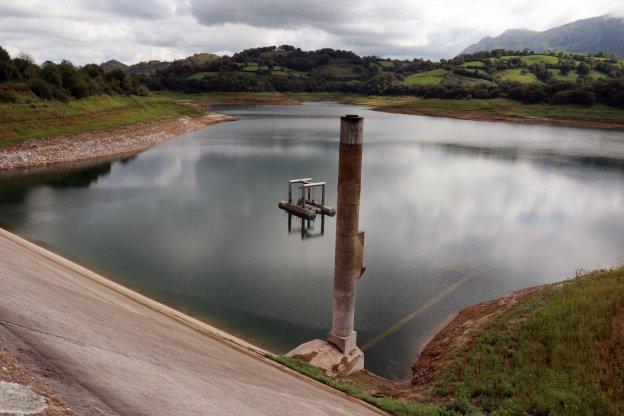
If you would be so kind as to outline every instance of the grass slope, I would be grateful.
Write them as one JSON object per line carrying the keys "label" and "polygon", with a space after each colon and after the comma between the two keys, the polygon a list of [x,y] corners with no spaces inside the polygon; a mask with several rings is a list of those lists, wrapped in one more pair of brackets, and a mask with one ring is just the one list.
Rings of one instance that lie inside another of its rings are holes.
{"label": "grass slope", "polygon": [[468,61],[461,65],[463,68],[474,69],[483,68],[485,65],[483,61]]}
{"label": "grass slope", "polygon": [[204,113],[201,108],[171,99],[165,96],[144,97],[106,96],[96,96],[78,100],[74,100],[67,103],[39,101],[32,104],[0,104],[0,148],[19,143],[27,139],[60,136],[110,128],[114,128],[142,122],[147,122],[192,115],[198,115]]}
{"label": "grass slope", "polygon": [[500,72],[497,77],[503,81],[510,81],[528,84],[531,83],[538,83],[540,82],[536,76],[532,73],[527,70],[515,69],[511,69]]}
{"label": "grass slope", "polygon": [[413,74],[405,78],[402,82],[406,85],[434,85],[439,84],[447,73],[447,71],[443,69],[437,69],[435,70]]}
{"label": "grass slope", "polygon": [[267,357],[315,380],[325,384],[348,395],[364,401],[390,413],[399,416],[426,416],[453,415],[453,413],[447,413],[443,407],[437,405],[429,404],[412,403],[407,401],[390,397],[374,397],[366,393],[359,387],[351,383],[340,381],[324,374],[321,370],[306,362],[282,356],[268,355]]}
{"label": "grass slope", "polygon": [[624,268],[593,273],[564,283],[560,287],[549,286],[496,319],[481,333],[474,344],[460,353],[465,357],[460,364],[441,377],[437,390],[479,412],[495,415],[541,415],[564,416],[588,415],[615,416],[624,414]]}

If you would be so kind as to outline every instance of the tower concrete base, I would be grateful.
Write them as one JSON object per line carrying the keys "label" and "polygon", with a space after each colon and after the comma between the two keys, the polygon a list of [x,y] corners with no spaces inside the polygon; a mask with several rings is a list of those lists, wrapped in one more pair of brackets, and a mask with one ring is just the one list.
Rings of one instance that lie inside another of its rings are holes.
{"label": "tower concrete base", "polygon": [[349,353],[344,354],[335,346],[327,341],[316,339],[303,344],[286,354],[287,357],[293,358],[307,362],[324,371],[327,376],[347,375],[364,369],[364,354],[358,347],[354,347]]}

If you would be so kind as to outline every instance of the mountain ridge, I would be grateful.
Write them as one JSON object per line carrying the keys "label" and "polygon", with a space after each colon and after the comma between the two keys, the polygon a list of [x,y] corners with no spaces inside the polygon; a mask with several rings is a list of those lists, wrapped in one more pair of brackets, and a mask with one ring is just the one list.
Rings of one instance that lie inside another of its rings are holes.
{"label": "mountain ridge", "polygon": [[516,50],[531,50],[536,52],[555,51],[590,54],[604,53],[624,56],[624,18],[615,16],[605,15],[575,21],[543,31],[515,28],[505,30],[500,36],[487,36],[464,49],[460,54],[466,54],[497,49]]}

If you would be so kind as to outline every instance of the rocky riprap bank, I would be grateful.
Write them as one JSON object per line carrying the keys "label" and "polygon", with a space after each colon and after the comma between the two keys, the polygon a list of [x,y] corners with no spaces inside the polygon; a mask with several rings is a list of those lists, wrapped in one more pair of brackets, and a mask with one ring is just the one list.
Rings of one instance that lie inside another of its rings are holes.
{"label": "rocky riprap bank", "polygon": [[11,147],[0,150],[0,170],[40,167],[90,160],[134,153],[176,136],[203,128],[210,125],[228,121],[235,121],[234,117],[212,113],[201,117],[193,118],[187,117],[176,119],[132,125],[113,130],[81,133],[76,135],[43,139],[32,139]]}

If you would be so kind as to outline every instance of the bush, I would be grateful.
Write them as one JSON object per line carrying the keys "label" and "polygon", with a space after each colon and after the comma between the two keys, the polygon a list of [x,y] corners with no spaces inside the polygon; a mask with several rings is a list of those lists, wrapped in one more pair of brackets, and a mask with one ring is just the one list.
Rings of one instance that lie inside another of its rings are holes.
{"label": "bush", "polygon": [[622,90],[612,95],[609,99],[608,104],[611,105],[616,106],[620,106],[624,107],[624,90]]}
{"label": "bush", "polygon": [[579,89],[575,90],[569,90],[557,92],[553,97],[551,101],[552,104],[570,104],[586,106],[590,106],[594,105],[596,101],[596,97],[594,93],[584,90]]}
{"label": "bush", "polygon": [[34,94],[42,98],[47,100],[54,99],[62,101],[69,101],[69,95],[62,89],[45,81],[41,78],[37,78],[30,82],[30,87]]}
{"label": "bush", "polygon": [[511,87],[508,93],[508,98],[526,103],[535,103],[543,101],[547,97],[543,87],[538,84],[532,84],[524,85],[520,84],[516,84],[512,87]]}
{"label": "bush", "polygon": [[0,103],[15,103],[19,102],[19,97],[15,92],[11,91],[0,90]]}

